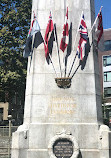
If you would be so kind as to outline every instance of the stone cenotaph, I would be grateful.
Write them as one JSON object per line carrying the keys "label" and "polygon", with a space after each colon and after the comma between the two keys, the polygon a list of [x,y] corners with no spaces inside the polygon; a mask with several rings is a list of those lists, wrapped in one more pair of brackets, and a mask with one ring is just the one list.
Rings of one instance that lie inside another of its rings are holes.
{"label": "stone cenotaph", "polygon": [[[56,47],[56,43],[54,42],[53,50],[52,55],[53,67],[54,65],[57,75],[56,76],[51,63],[48,65],[45,58],[44,45],[45,44],[41,44],[38,48],[33,50],[32,62],[29,56],[28,63],[27,76],[26,91],[25,99],[24,120],[23,125],[19,126],[16,132],[13,133],[12,140],[12,149],[11,158],[111,158],[110,151],[110,147],[111,145],[109,140],[111,136],[108,126],[103,125],[102,118],[101,96],[100,91],[100,85],[98,65],[98,58],[97,53],[93,45],[91,46],[90,51],[87,56],[84,66],[80,65],[80,66],[74,76],[70,82],[70,87],[61,87],[58,85],[59,81],[62,82],[62,80],[55,80],[61,77]],[[68,18],[69,22],[69,27],[72,21],[72,47],[73,47],[82,11],[84,12],[85,19],[87,26],[88,32],[90,32],[93,23],[95,19],[95,15],[94,0],[33,0],[32,5],[32,12],[34,11],[37,16],[38,21],[40,26],[42,34],[44,38],[46,28],[48,21],[50,10],[52,13],[52,17],[53,21],[56,25],[58,37],[58,44],[61,40],[64,22],[66,11],[66,7],[68,7],[69,14]],[[76,42],[76,46],[71,54],[68,59],[66,76],[67,76],[74,58],[77,48],[78,42]],[[62,71],[62,76],[64,76],[63,52],[60,49],[60,55]],[[75,70],[77,66],[77,60],[71,73],[71,76]],[[91,44],[93,35],[89,33],[89,40]]]}

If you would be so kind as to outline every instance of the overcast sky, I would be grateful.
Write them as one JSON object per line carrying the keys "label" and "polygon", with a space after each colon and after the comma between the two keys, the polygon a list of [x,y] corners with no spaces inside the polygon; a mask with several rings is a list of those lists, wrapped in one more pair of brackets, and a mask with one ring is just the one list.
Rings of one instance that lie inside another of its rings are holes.
{"label": "overcast sky", "polygon": [[103,20],[103,28],[106,29],[111,28],[111,0],[95,0],[95,13],[96,17],[99,11],[101,6],[103,6],[102,10]]}

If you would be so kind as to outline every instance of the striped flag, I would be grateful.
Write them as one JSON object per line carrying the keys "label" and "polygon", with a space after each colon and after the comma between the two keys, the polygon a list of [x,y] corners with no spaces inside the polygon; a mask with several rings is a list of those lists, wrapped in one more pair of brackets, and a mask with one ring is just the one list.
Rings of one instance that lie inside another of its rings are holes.
{"label": "striped flag", "polygon": [[61,40],[60,47],[60,49],[64,52],[68,44],[69,38],[69,31],[68,26],[69,28],[68,23],[68,6],[67,9],[67,13],[66,11],[65,21],[63,29],[63,36]]}
{"label": "striped flag", "polygon": [[86,42],[87,44],[88,38],[88,33],[86,24],[84,16],[84,15],[83,13],[81,20],[81,22],[79,28],[80,37],[77,50],[77,54],[81,61],[82,59],[83,61],[84,55],[85,57],[85,48],[84,50],[85,46]]}
{"label": "striped flag", "polygon": [[23,57],[26,58],[31,55],[34,47],[37,48],[43,41],[43,39],[40,31],[40,27],[37,19],[35,15],[36,14],[34,14],[32,22],[30,28],[28,35],[28,37],[26,41],[26,43],[23,54]]}

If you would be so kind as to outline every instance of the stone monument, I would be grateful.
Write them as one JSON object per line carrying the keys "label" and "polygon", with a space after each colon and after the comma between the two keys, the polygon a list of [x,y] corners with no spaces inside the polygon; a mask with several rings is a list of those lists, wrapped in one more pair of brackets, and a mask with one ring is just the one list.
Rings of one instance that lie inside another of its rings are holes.
{"label": "stone monument", "polygon": [[[25,98],[24,121],[23,125],[18,127],[17,131],[13,133],[12,142],[12,151],[11,158],[110,158],[110,154],[109,149],[111,145],[109,142],[109,138],[111,135],[107,126],[103,125],[102,118],[101,100],[97,54],[95,50],[94,46],[91,47],[90,52],[87,57],[86,63],[83,69],[80,67],[75,75],[71,81],[71,86],[68,88],[59,88],[54,78],[60,77],[60,72],[57,53],[56,49],[56,45],[54,43],[53,51],[52,60],[58,76],[55,75],[52,65],[48,65],[45,58],[44,45],[42,44],[36,49],[34,49],[33,54],[31,65],[30,64],[30,57],[29,57],[27,73],[26,93]],[[58,40],[60,44],[64,22],[64,19],[66,11],[66,7],[68,6],[69,12],[69,22],[72,22],[72,41],[74,41],[79,23],[82,10],[84,14],[87,26],[89,32],[94,21],[95,17],[94,0],[33,0],[32,7],[32,11],[34,11],[37,16],[39,24],[40,24],[41,32],[44,37],[49,15],[51,10],[53,20],[56,24],[58,36]],[[67,72],[68,73],[70,69],[74,56],[76,52],[77,44],[74,52],[72,52],[68,59]],[[92,41],[92,32],[89,36],[89,40]],[[64,65],[61,61],[62,71],[64,70]],[[60,52],[61,59],[63,56],[63,52]]]}

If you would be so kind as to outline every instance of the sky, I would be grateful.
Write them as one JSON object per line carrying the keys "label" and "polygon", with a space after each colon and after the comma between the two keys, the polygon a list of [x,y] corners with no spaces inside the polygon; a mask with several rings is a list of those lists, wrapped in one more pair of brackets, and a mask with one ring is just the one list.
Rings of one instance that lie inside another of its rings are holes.
{"label": "sky", "polygon": [[111,28],[111,0],[95,0],[95,13],[96,17],[99,11],[101,6],[103,6],[102,10],[103,22],[103,28],[106,29]]}
{"label": "sky", "polygon": [[103,6],[102,10],[103,22],[103,28],[106,29],[111,28],[111,0],[95,0],[95,13],[96,17],[99,11],[101,6]]}

